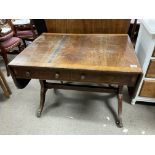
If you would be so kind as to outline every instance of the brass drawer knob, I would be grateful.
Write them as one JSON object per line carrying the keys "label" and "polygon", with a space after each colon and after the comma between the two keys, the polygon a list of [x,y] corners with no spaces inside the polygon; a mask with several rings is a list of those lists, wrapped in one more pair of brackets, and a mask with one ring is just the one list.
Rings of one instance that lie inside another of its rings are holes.
{"label": "brass drawer knob", "polygon": [[57,74],[56,72],[55,77],[57,80],[60,76],[60,74],[58,73]]}
{"label": "brass drawer knob", "polygon": [[26,74],[25,74],[28,79],[30,76],[30,72],[26,72]]}
{"label": "brass drawer knob", "polygon": [[81,75],[81,80],[84,80],[86,78],[84,74]]}

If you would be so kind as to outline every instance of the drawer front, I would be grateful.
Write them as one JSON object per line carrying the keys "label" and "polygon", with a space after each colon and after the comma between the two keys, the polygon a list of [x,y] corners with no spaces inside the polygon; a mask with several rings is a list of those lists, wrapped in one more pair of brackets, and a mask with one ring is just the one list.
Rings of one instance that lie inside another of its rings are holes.
{"label": "drawer front", "polygon": [[140,92],[140,96],[143,97],[148,97],[155,98],[155,80],[144,80],[143,84],[142,85],[141,91]]}
{"label": "drawer front", "polygon": [[147,71],[146,77],[151,78],[155,78],[155,60],[151,60]]}
{"label": "drawer front", "polygon": [[133,86],[136,82],[137,78],[137,75],[132,75],[113,73],[105,73],[101,72],[103,73],[95,72],[88,72],[76,71],[78,72],[73,71],[72,73],[71,71],[71,80],[73,81],[82,82],[86,82],[103,83],[107,83],[120,84],[129,85]]}
{"label": "drawer front", "polygon": [[36,68],[24,68],[16,67],[12,69],[13,73],[16,78],[31,79],[35,79],[54,80],[61,80],[66,81],[83,82],[102,83],[117,84],[121,84],[130,86],[134,86],[137,80],[138,75],[121,74],[117,73],[108,73],[89,71],[80,71],[68,70],[58,69],[60,70],[54,69],[48,69],[42,68],[44,69]]}
{"label": "drawer front", "polygon": [[151,56],[155,57],[155,49],[154,47],[153,55]]}
{"label": "drawer front", "polygon": [[38,79],[53,80],[70,80],[70,72],[68,71],[63,70],[51,69],[44,69],[34,68],[36,69],[32,68],[34,69],[30,68],[22,68],[18,67],[20,68],[13,68],[13,72],[16,78],[32,79]]}

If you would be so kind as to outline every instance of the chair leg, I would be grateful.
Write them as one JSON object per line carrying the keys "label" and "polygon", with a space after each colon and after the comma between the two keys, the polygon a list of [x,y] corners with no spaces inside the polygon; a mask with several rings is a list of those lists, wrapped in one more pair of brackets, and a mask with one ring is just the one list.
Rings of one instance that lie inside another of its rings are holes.
{"label": "chair leg", "polygon": [[3,58],[6,68],[7,72],[7,76],[10,76],[10,72],[8,67],[8,63],[7,52],[2,50],[1,50],[1,54]]}
{"label": "chair leg", "polygon": [[4,77],[3,73],[0,71],[0,84],[4,92],[4,94],[7,98],[8,97],[11,95],[11,91],[7,83],[5,78]]}
{"label": "chair leg", "polygon": [[21,46],[21,42],[18,46],[19,52],[20,53],[22,51]]}
{"label": "chair leg", "polygon": [[22,39],[25,49],[27,47],[25,39]]}

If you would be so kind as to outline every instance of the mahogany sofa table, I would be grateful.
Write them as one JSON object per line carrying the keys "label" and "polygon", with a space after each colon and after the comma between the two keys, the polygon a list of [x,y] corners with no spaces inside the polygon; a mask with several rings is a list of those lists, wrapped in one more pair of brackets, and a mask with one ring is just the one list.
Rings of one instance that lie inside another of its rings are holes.
{"label": "mahogany sofa table", "polygon": [[[72,34],[44,33],[40,36],[11,62],[10,61],[9,67],[14,81],[17,87],[21,89],[27,85],[31,79],[39,79],[41,85],[40,102],[40,106],[38,111],[37,116],[40,117],[43,110],[45,100],[45,96],[47,89],[62,89],[75,90],[86,91],[101,92],[116,93],[118,98],[118,117],[116,123],[119,127],[123,127],[122,120],[122,93],[124,84],[131,87],[135,85],[137,81],[137,79],[141,73],[141,68],[138,61],[136,56],[130,39],[127,34]],[[45,80],[55,80],[60,81],[62,83],[48,82]],[[98,84],[96,87],[85,83],[93,83]],[[76,84],[73,82],[79,82],[84,84]],[[104,86],[101,84],[108,84],[108,86]],[[68,81],[67,83],[63,81]]]}

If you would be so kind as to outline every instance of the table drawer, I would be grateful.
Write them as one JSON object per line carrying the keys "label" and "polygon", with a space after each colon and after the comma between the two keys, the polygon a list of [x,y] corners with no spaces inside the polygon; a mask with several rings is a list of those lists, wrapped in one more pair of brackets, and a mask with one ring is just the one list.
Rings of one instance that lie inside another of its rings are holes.
{"label": "table drawer", "polygon": [[100,72],[102,73],[96,72],[92,72],[88,71],[90,72],[83,71],[85,72],[79,71],[72,71],[71,74],[71,79],[72,81],[85,82],[103,83],[107,83],[120,84],[130,85],[134,85],[137,79],[137,77],[136,75],[132,76],[134,75],[128,75],[116,73],[106,73]]}
{"label": "table drawer", "polygon": [[140,93],[140,96],[144,97],[148,97],[155,98],[155,80],[144,80],[142,86]]}
{"label": "table drawer", "polygon": [[16,78],[34,79],[39,79],[54,80],[70,80],[70,72],[65,70],[49,69],[47,69],[43,68],[45,69],[35,68],[36,69],[32,68],[34,69],[30,68],[22,68],[22,70],[19,66],[19,68],[13,68],[13,72]]}
{"label": "table drawer", "polygon": [[147,71],[146,77],[151,78],[155,78],[155,60],[151,60]]}

